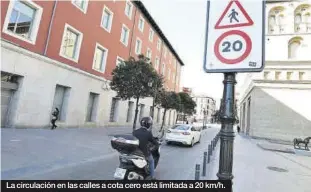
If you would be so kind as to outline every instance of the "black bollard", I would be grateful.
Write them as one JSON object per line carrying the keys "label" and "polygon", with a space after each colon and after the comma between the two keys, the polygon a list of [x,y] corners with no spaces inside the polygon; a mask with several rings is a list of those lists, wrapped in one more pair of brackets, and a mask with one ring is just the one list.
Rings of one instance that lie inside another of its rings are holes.
{"label": "black bollard", "polygon": [[210,146],[211,144],[211,157],[213,154],[213,143],[212,140]]}
{"label": "black bollard", "polygon": [[199,180],[200,178],[200,164],[196,164],[195,169],[195,180]]}
{"label": "black bollard", "polygon": [[215,143],[215,138],[212,140],[213,144],[213,151],[215,149],[216,141]]}
{"label": "black bollard", "polygon": [[210,163],[211,149],[211,145],[208,145],[208,163]]}
{"label": "black bollard", "polygon": [[207,152],[204,152],[203,161],[203,171],[202,176],[206,176],[206,166],[207,156]]}

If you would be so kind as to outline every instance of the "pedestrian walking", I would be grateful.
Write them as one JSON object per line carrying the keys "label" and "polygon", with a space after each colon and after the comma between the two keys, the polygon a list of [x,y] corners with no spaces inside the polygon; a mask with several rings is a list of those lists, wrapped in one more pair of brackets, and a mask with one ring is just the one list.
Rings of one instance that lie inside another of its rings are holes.
{"label": "pedestrian walking", "polygon": [[58,126],[54,123],[58,120],[59,111],[58,107],[57,109],[56,107],[52,114],[52,118],[51,122],[52,126],[51,129],[54,129]]}

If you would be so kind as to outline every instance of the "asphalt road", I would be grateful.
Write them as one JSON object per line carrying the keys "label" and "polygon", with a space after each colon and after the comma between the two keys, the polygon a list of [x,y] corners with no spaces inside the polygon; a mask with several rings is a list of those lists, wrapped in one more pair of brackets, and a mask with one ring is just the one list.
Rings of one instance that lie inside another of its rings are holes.
{"label": "asphalt road", "polygon": [[[95,155],[92,153],[89,158],[83,158],[83,161],[78,159],[67,164],[50,168],[44,168],[45,163],[41,163],[41,169],[37,167],[35,171],[28,171],[14,175],[17,169],[10,169],[6,170],[4,175],[2,171],[2,179],[28,179],[33,180],[37,179],[46,180],[81,180],[85,179],[90,180],[106,180],[113,179],[114,170],[119,166],[118,154],[115,150],[109,149],[107,153]],[[205,130],[202,133],[201,143],[196,144],[193,148],[189,147],[176,145],[169,145],[163,144],[161,150],[161,158],[156,172],[156,176],[158,179],[169,180],[194,180],[194,172],[195,164],[198,163],[202,164],[203,151],[207,151],[208,145],[217,133],[219,131],[219,127],[213,127]],[[73,154],[79,153],[79,149],[84,154],[86,149],[84,144],[82,148],[76,145],[74,150],[77,151]],[[12,166],[12,163],[2,161],[2,167],[7,164]],[[32,160],[35,161],[39,164],[41,156],[37,154],[40,158]],[[17,170],[24,169],[20,166],[15,165],[15,167],[19,167]],[[48,156],[51,158],[60,158],[57,156]],[[61,150],[71,150],[68,148],[64,148]],[[10,161],[7,157],[5,160]],[[96,137],[92,138],[96,140]],[[110,142],[104,142],[107,144]],[[108,148],[111,148],[110,144]],[[68,151],[69,154],[72,151]],[[54,159],[50,159],[51,162]],[[82,155],[76,157],[78,158]]]}

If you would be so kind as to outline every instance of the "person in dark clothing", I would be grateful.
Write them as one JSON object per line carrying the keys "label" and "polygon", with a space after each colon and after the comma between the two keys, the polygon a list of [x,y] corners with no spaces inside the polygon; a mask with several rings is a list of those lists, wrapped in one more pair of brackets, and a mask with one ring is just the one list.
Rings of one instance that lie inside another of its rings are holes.
{"label": "person in dark clothing", "polygon": [[149,147],[149,143],[151,143],[157,146],[158,144],[157,140],[153,137],[152,133],[153,132],[147,129],[151,129],[153,124],[153,121],[151,117],[143,117],[140,122],[141,126],[142,127],[134,131],[133,132],[133,136],[135,136],[139,141],[139,147],[140,149],[148,160],[149,162],[149,166],[151,179],[155,179],[154,174],[154,160]]}
{"label": "person in dark clothing", "polygon": [[57,109],[56,107],[52,114],[52,120],[51,121],[52,125],[51,129],[54,129],[58,126],[54,123],[58,120],[59,111],[58,107]]}
{"label": "person in dark clothing", "polygon": [[240,126],[238,124],[237,129],[238,133],[240,133]]}

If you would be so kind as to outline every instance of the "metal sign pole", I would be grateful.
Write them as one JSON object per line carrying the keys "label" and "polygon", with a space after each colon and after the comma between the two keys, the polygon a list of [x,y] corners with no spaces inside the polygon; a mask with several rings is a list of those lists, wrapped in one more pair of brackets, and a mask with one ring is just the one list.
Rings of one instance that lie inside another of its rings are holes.
{"label": "metal sign pole", "polygon": [[220,151],[219,166],[219,170],[216,176],[221,180],[232,180],[233,178],[232,170],[233,164],[233,152],[234,136],[234,132],[233,127],[235,120],[235,112],[234,108],[235,102],[235,90],[236,78],[235,80],[236,74],[234,73],[224,73],[224,78],[223,85],[224,83],[223,98],[223,102],[221,108],[221,113],[220,118],[221,122],[220,141]]}

